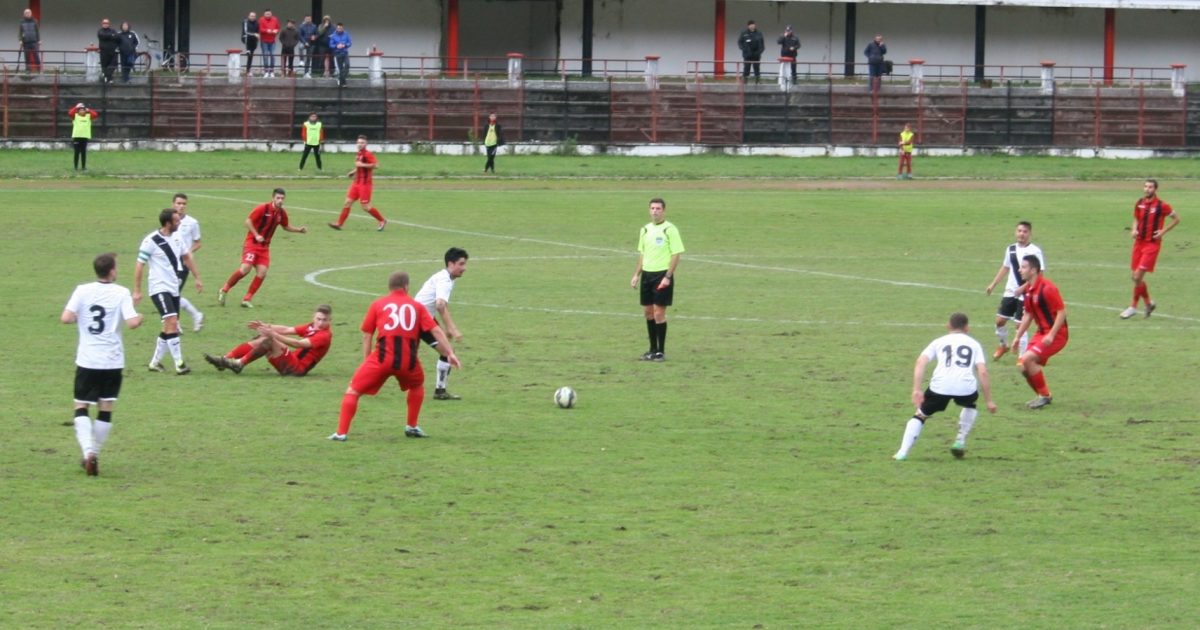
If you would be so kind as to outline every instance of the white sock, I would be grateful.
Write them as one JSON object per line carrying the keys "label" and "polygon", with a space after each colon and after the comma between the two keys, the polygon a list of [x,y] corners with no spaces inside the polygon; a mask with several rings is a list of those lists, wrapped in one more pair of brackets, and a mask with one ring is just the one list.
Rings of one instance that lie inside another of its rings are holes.
{"label": "white sock", "polygon": [[1020,354],[1024,354],[1029,344],[1030,338],[1028,331],[1022,335],[1020,342],[1019,347]]}
{"label": "white sock", "polygon": [[182,365],[183,362],[180,337],[176,336],[168,340],[166,344],[177,366]]}
{"label": "white sock", "polygon": [[187,298],[181,297],[180,302],[180,307],[190,315],[192,319],[196,319],[201,313]]}
{"label": "white sock", "polygon": [[923,422],[915,417],[913,417],[907,422],[899,451],[897,453],[898,456],[906,456],[917,440],[924,426]]}
{"label": "white sock", "polygon": [[965,443],[966,439],[972,428],[978,414],[978,410],[973,408],[963,408],[960,413],[960,417],[959,428],[956,441]]}
{"label": "white sock", "polygon": [[437,378],[436,387],[439,389],[444,389],[447,387],[448,375],[451,369],[451,365],[442,358],[440,356],[437,365]]}
{"label": "white sock", "polygon": [[84,457],[97,450],[93,438],[93,429],[91,419],[87,416],[75,416],[74,423],[76,435]]}
{"label": "white sock", "polygon": [[96,420],[92,426],[92,436],[94,443],[94,451],[98,454],[108,438],[111,428],[111,422]]}
{"label": "white sock", "polygon": [[998,344],[1001,346],[1007,346],[1008,330],[1007,325],[995,328],[995,333],[998,340]]}
{"label": "white sock", "polygon": [[151,365],[159,364],[167,351],[165,340],[160,335],[156,340],[156,347],[151,361]]}

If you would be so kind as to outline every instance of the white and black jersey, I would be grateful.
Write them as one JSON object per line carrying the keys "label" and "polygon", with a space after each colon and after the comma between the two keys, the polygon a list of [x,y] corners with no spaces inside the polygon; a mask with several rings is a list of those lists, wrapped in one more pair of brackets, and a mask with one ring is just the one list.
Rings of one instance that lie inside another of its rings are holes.
{"label": "white and black jersey", "polygon": [[450,274],[449,270],[443,269],[430,277],[423,285],[413,299],[424,305],[431,316],[437,317],[436,303],[439,299],[448,303],[456,281]]}
{"label": "white and black jersey", "polygon": [[156,230],[145,237],[139,247],[138,261],[149,266],[149,295],[167,293],[173,295],[179,295],[180,280],[179,276],[184,266],[182,258],[185,253],[179,233],[165,236]]}
{"label": "white and black jersey", "polygon": [[953,332],[936,339],[927,346],[922,354],[928,358],[935,366],[929,386],[930,391],[948,396],[964,396],[977,392],[978,386],[974,366],[985,364],[986,360],[982,346],[970,336],[961,332]]}
{"label": "white and black jersey", "polygon": [[183,253],[190,253],[195,243],[201,241],[201,230],[199,222],[190,214],[181,218],[179,227],[176,234],[180,239]]}
{"label": "white and black jersey", "polygon": [[127,288],[113,283],[97,281],[77,286],[64,309],[76,313],[79,336],[76,364],[81,367],[100,370],[123,369],[125,365],[122,332],[123,321],[137,317],[130,292]]}
{"label": "white and black jersey", "polygon": [[1022,259],[1028,255],[1035,255],[1041,263],[1042,271],[1046,269],[1045,260],[1042,250],[1036,245],[1032,243],[1022,246],[1018,243],[1013,243],[1006,248],[1002,266],[1009,268],[1003,297],[1016,297],[1015,291],[1022,283],[1019,270]]}

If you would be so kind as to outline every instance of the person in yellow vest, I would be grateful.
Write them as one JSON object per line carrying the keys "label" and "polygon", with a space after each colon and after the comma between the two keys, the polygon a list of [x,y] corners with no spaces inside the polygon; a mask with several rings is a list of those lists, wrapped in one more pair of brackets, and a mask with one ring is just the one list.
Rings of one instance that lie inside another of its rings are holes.
{"label": "person in yellow vest", "polygon": [[72,140],[74,148],[74,169],[87,171],[87,146],[92,136],[92,122],[99,116],[98,112],[87,107],[81,102],[70,109],[67,114],[72,120]]}
{"label": "person in yellow vest", "polygon": [[899,135],[899,161],[897,179],[912,179],[912,160],[914,148],[914,134],[911,129],[911,125],[906,123],[902,131]]}
{"label": "person in yellow vest", "polygon": [[306,161],[311,151],[314,156],[318,170],[322,170],[320,150],[325,138],[323,127],[323,123],[319,121],[317,113],[314,112],[309,114],[308,120],[302,124],[301,133],[302,138],[305,144],[303,154],[299,166],[299,170],[303,170]]}
{"label": "person in yellow vest", "polygon": [[494,175],[495,171],[495,157],[498,147],[505,144],[502,132],[502,127],[497,122],[497,117],[495,113],[489,115],[488,125],[484,139],[484,144],[487,155],[487,161],[483,172],[486,173],[490,170]]}

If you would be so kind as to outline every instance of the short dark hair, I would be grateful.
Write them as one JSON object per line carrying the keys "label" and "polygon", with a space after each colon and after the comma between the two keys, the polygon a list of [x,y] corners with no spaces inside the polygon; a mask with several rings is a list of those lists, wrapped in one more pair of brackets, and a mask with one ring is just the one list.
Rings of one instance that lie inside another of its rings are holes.
{"label": "short dark hair", "polygon": [[282,195],[286,196],[286,192],[283,188],[279,187],[278,187],[273,190],[273,195]]}
{"label": "short dark hair", "polygon": [[1017,223],[1017,226],[1024,226],[1030,230],[1032,230],[1032,223],[1026,220],[1022,220]]}
{"label": "short dark hair", "polygon": [[409,273],[402,271],[396,271],[391,274],[388,285],[390,290],[405,289],[409,286]]}
{"label": "short dark hair", "polygon": [[463,259],[469,259],[468,252],[464,249],[456,247],[451,247],[445,252],[444,259],[445,264],[448,265],[453,262]]}
{"label": "short dark hair", "polygon": [[361,134],[357,136],[356,140],[359,139],[364,140],[368,140],[367,136],[362,134]]}
{"label": "short dark hair", "polygon": [[657,203],[662,205],[665,210],[666,206],[666,203],[664,199],[659,197],[655,197],[657,198],[652,198],[649,202],[650,205]]}
{"label": "short dark hair", "polygon": [[1040,272],[1042,268],[1040,259],[1035,255],[1031,254],[1023,257],[1022,261],[1023,260],[1029,263],[1030,267],[1031,267],[1036,271]]}
{"label": "short dark hair", "polygon": [[178,213],[174,208],[167,208],[160,211],[159,222],[160,220],[160,226],[164,227],[172,222],[172,217]]}
{"label": "short dark hair", "polygon": [[335,24],[337,25],[335,26],[343,26],[344,28],[344,23],[340,22],[339,22]]}
{"label": "short dark hair", "polygon": [[965,313],[955,312],[949,317],[949,325],[952,330],[965,330],[968,325],[968,317]]}
{"label": "short dark hair", "polygon": [[98,278],[106,278],[116,266],[116,253],[108,252],[96,256],[93,262],[94,271]]}
{"label": "short dark hair", "polygon": [[1155,179],[1149,178],[1145,180],[1146,183],[1150,183],[1154,185],[1156,192],[1159,186],[1158,181]]}
{"label": "short dark hair", "polygon": [[747,26],[752,25],[756,25],[756,21],[752,19],[747,21]]}
{"label": "short dark hair", "polygon": [[173,200],[182,198],[182,199],[186,200],[188,199],[188,195],[184,193],[177,193],[173,196]]}
{"label": "short dark hair", "polygon": [[315,311],[331,317],[332,309],[330,305],[326,304],[321,304],[316,307]]}

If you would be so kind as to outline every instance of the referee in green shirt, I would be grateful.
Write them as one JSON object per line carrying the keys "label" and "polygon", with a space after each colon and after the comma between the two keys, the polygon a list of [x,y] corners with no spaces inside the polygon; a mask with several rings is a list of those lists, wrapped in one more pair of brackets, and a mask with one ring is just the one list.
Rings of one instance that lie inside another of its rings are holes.
{"label": "referee in green shirt", "polygon": [[665,220],[665,201],[659,197],[649,201],[650,222],[641,229],[638,244],[639,257],[637,267],[631,281],[631,287],[640,289],[640,302],[643,306],[650,345],[650,350],[641,356],[641,360],[652,361],[664,361],[665,342],[667,330],[666,310],[672,303],[676,269],[680,256],[685,250],[679,231],[673,224]]}

